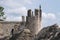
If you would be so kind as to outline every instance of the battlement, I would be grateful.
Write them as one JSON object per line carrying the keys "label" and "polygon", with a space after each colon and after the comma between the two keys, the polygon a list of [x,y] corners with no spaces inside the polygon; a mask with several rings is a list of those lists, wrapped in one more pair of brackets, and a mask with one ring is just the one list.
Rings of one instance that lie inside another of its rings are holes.
{"label": "battlement", "polygon": [[[39,16],[41,20],[42,14],[41,6],[40,5],[39,9],[35,9],[33,12],[30,8],[27,12],[27,15],[28,17]],[[36,15],[33,15],[34,14]]]}

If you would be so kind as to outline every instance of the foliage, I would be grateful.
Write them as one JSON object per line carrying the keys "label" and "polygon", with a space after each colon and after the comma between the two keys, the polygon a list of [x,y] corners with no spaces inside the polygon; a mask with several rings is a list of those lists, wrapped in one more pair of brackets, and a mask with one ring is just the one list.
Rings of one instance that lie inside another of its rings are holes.
{"label": "foliage", "polygon": [[3,11],[4,9],[4,8],[0,6],[0,21],[4,21],[2,20],[7,19],[3,16],[5,15]]}

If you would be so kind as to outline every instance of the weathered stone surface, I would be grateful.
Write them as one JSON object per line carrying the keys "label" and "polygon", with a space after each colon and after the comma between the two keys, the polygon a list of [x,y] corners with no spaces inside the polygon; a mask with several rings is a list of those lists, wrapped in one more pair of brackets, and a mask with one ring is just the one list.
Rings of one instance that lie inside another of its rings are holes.
{"label": "weathered stone surface", "polygon": [[33,40],[34,39],[32,34],[31,33],[29,29],[22,29],[19,33],[12,35],[13,36],[9,39],[12,40]]}
{"label": "weathered stone surface", "polygon": [[55,24],[53,25],[42,29],[37,36],[37,40],[60,40],[60,30],[59,32],[60,28],[57,27],[59,26]]}
{"label": "weathered stone surface", "polygon": [[[11,37],[11,30],[14,29],[14,25],[19,24],[21,24],[21,22],[12,22],[4,21],[0,21],[0,39],[7,39]],[[17,25],[17,27],[18,27],[18,26]]]}

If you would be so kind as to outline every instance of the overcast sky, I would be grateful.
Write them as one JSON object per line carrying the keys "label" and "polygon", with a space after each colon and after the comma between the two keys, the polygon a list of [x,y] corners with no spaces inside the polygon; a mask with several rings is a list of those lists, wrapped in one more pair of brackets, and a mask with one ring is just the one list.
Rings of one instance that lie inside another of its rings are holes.
{"label": "overcast sky", "polygon": [[8,21],[21,21],[21,16],[26,16],[27,14],[27,10],[30,9],[34,10],[35,8],[39,8],[39,5],[43,6],[42,7],[42,17],[43,15],[42,22],[43,26],[48,26],[49,25],[56,24],[54,23],[60,24],[60,0],[0,0],[0,6],[3,6],[5,8],[4,11],[7,18],[5,19]]}

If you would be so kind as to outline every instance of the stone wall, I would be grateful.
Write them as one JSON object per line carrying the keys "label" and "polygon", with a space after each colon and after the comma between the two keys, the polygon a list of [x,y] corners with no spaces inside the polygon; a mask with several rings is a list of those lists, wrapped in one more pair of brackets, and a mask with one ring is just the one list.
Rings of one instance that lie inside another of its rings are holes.
{"label": "stone wall", "polygon": [[41,29],[41,24],[39,16],[34,16],[32,17],[27,17],[26,27],[31,30],[32,34],[34,34],[34,35],[38,33]]}
{"label": "stone wall", "polygon": [[28,21],[27,19],[26,26],[29,30],[30,28],[31,33],[34,34],[35,34],[35,25],[34,27],[35,23],[34,20],[35,22],[35,17],[27,17]]}
{"label": "stone wall", "polygon": [[2,38],[6,36],[10,36],[11,34],[11,30],[15,28],[14,26],[16,25],[20,25],[22,23],[20,22],[12,22],[4,21],[0,21],[0,39],[2,36]]}

